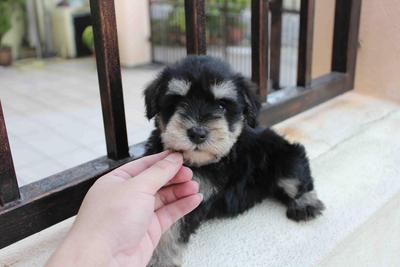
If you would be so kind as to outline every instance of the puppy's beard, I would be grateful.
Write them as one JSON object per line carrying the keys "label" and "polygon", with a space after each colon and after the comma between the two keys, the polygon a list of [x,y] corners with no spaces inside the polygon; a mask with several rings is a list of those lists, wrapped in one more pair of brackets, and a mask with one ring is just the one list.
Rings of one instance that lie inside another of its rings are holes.
{"label": "puppy's beard", "polygon": [[201,166],[217,162],[221,159],[217,156],[210,153],[206,151],[198,150],[187,150],[182,152],[182,153],[185,163],[191,166]]}
{"label": "puppy's beard", "polygon": [[236,142],[243,128],[243,118],[236,122],[230,132],[228,122],[224,119],[220,119],[212,121],[203,125],[209,129],[209,135],[207,139],[204,143],[197,145],[190,141],[187,135],[187,130],[198,124],[194,121],[183,118],[182,118],[177,111],[172,117],[164,129],[160,129],[162,130],[161,138],[165,149],[167,149],[182,152],[185,163],[192,166],[200,166],[218,162],[223,157],[227,155],[232,147]]}

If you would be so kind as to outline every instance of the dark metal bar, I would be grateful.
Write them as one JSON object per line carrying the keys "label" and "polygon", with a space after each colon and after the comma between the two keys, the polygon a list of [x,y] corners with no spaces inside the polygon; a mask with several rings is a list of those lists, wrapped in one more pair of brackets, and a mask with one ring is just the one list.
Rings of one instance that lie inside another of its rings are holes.
{"label": "dark metal bar", "polygon": [[0,249],[26,237],[42,230],[68,218],[76,214],[87,191],[96,180],[103,175],[125,163],[134,159],[143,154],[144,150],[144,144],[142,143],[131,147],[131,154],[137,155],[116,161],[106,157],[102,157],[30,184],[20,187],[21,197],[20,201],[14,202],[4,207],[0,207]]}
{"label": "dark metal bar", "polygon": [[187,54],[206,54],[206,35],[205,26],[205,0],[185,0],[185,9],[186,31],[186,40]]}
{"label": "dark metal bar", "polygon": [[350,89],[354,87],[354,83],[356,63],[357,56],[358,38],[360,20],[361,6],[361,0],[336,0],[333,47],[332,58],[332,71],[347,73],[350,77],[347,86]]}
{"label": "dark metal bar", "polygon": [[300,86],[306,87],[310,85],[312,78],[312,64],[313,42],[314,21],[315,5],[315,0],[301,0],[300,17],[299,45],[298,54],[297,77],[297,85]]}
{"label": "dark metal bar", "polygon": [[121,159],[128,156],[128,144],[125,115],[120,66],[118,44],[114,0],[91,0],[90,2],[93,25],[97,66],[104,125],[108,156],[112,159]]}
{"label": "dark metal bar", "polygon": [[261,99],[264,101],[266,100],[268,92],[269,70],[268,58],[269,56],[269,44],[268,1],[266,0],[252,0],[251,5],[251,29],[252,39],[251,43],[252,49],[252,79],[258,86],[258,93]]}
{"label": "dark metal bar", "polygon": [[3,206],[14,201],[19,200],[20,196],[18,184],[13,162],[10,148],[7,133],[3,112],[1,102],[0,103],[0,206]]}
{"label": "dark metal bar", "polygon": [[150,31],[150,35],[149,39],[151,47],[151,62],[154,63],[155,63],[155,46],[154,41],[153,39],[155,35],[155,31],[152,19],[153,19],[152,12],[153,2],[152,0],[148,0],[148,10]]}
{"label": "dark metal bar", "polygon": [[222,46],[223,52],[223,56],[226,61],[228,61],[228,44],[229,34],[228,29],[230,22],[230,18],[228,18],[230,14],[229,15],[228,8],[228,0],[224,0],[224,4],[222,8],[221,9],[222,13],[223,25],[224,32],[223,35],[223,41]]}
{"label": "dark metal bar", "polygon": [[347,74],[333,72],[314,80],[308,88],[301,87],[289,88],[285,88],[276,92],[272,93],[268,96],[268,103],[264,104],[260,112],[259,121],[262,126],[268,127],[293,116],[324,102],[349,90],[351,90],[345,87],[348,80]]}
{"label": "dark metal bar", "polygon": [[282,27],[282,8],[283,0],[274,0],[270,2],[271,18],[271,34],[270,55],[271,59],[270,65],[271,71],[270,69],[272,84],[272,88],[276,90],[276,89],[280,89],[280,77],[281,55],[281,49]]}

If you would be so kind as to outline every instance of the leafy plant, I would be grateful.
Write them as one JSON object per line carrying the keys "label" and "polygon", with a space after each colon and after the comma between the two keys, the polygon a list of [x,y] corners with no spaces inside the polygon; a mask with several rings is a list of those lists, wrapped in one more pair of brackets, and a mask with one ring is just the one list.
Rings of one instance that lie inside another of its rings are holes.
{"label": "leafy plant", "polygon": [[248,6],[250,5],[250,0],[208,0],[206,3],[206,5],[213,7],[217,7],[217,8],[221,9],[226,7],[227,10],[226,11],[230,13],[239,13]]}
{"label": "leafy plant", "polygon": [[94,47],[94,41],[93,30],[92,26],[87,26],[84,30],[82,34],[82,41],[85,46],[92,52],[94,52],[95,48]]}
{"label": "leafy plant", "polygon": [[[223,37],[224,32],[228,29],[223,29],[223,16],[229,21],[227,23],[229,28],[244,28],[247,24],[239,18],[240,15],[243,10],[250,5],[250,0],[208,0],[205,5],[206,19],[206,26],[210,42],[216,42]],[[182,44],[183,37],[185,34],[185,19],[184,0],[176,0],[174,1],[168,1],[174,6],[168,16],[166,23],[168,31],[168,42],[174,44]],[[153,40],[160,40],[157,35]],[[162,26],[162,21],[159,22]]]}
{"label": "leafy plant", "polygon": [[18,5],[22,8],[24,9],[25,0],[0,0],[0,44],[1,46],[1,41],[5,34],[11,29],[12,25],[12,19],[13,11]]}

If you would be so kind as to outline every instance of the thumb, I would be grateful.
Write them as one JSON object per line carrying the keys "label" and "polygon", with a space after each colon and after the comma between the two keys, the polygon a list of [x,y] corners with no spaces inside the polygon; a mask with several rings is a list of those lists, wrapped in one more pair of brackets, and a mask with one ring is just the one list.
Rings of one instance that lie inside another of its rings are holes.
{"label": "thumb", "polygon": [[133,178],[126,182],[130,183],[131,188],[150,194],[154,194],[177,174],[181,167],[182,167],[183,161],[182,155],[178,153],[172,153],[163,159],[157,162]]}
{"label": "thumb", "polygon": [[202,194],[198,193],[199,194],[194,194],[176,201],[160,208],[156,212],[161,228],[162,232],[163,233],[171,227],[171,225],[184,216],[192,211],[202,202],[203,198]]}

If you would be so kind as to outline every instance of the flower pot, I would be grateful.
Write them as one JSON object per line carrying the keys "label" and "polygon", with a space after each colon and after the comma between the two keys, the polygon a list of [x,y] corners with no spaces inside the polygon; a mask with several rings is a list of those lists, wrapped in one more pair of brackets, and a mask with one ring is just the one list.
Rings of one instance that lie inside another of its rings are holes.
{"label": "flower pot", "polygon": [[7,66],[11,65],[12,61],[12,52],[10,47],[0,47],[0,66]]}
{"label": "flower pot", "polygon": [[244,38],[245,31],[244,31],[243,27],[238,27],[232,26],[228,28],[228,43],[231,45],[236,45],[240,43]]}

